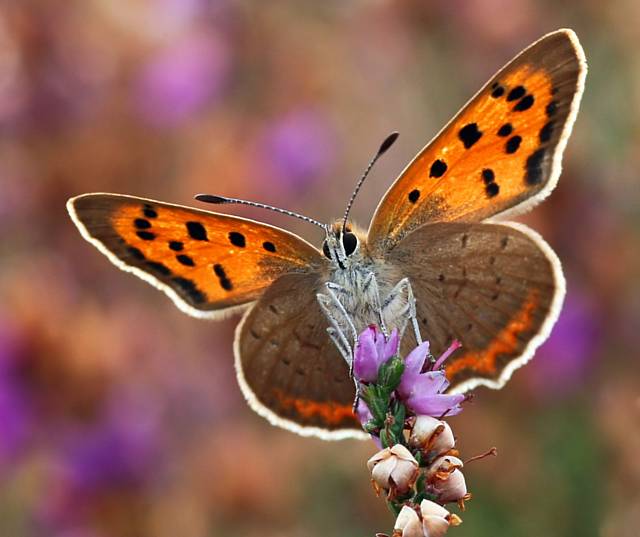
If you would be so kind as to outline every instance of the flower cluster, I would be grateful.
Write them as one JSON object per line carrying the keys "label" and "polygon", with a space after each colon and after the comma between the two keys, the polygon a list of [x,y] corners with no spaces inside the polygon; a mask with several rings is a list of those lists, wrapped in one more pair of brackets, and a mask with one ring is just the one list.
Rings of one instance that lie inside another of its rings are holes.
{"label": "flower cluster", "polygon": [[393,537],[432,537],[444,535],[449,527],[461,524],[461,519],[443,506],[448,503],[456,503],[464,510],[464,501],[470,498],[462,471],[463,463],[458,457],[453,430],[442,418],[460,413],[466,396],[444,393],[449,384],[442,367],[446,358],[460,346],[456,341],[438,360],[429,355],[429,343],[421,343],[403,359],[398,356],[399,338],[396,330],[387,337],[375,326],[370,326],[361,333],[354,354],[353,372],[359,386],[358,416],[365,430],[370,433],[381,449],[367,463],[376,493],[385,493],[388,504],[397,515]]}

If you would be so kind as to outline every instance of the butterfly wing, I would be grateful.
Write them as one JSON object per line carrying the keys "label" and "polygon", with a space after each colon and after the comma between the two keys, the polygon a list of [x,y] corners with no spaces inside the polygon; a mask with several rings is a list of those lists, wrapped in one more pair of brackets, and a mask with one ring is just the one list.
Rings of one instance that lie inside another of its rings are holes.
{"label": "butterfly wing", "polygon": [[234,350],[239,384],[251,408],[274,424],[304,435],[312,435],[327,439],[336,439],[348,437],[361,438],[365,436],[352,411],[355,392],[347,365],[327,335],[327,321],[319,307],[315,294],[320,291],[321,273],[288,274],[276,280],[246,314],[236,330]]}
{"label": "butterfly wing", "polygon": [[576,116],[586,73],[584,54],[574,33],[570,30],[560,30],[545,36],[525,50],[496,74],[439,134],[419,153],[390,188],[379,204],[369,228],[368,243],[374,254],[381,255],[413,230],[426,223],[441,222],[477,222],[496,215],[525,210],[540,201],[555,187],[560,171],[561,157]]}
{"label": "butterfly wing", "polygon": [[[455,338],[463,345],[446,363],[446,371],[455,392],[462,392],[480,384],[499,389],[509,378],[513,371],[528,361],[537,347],[545,340],[558,315],[565,292],[564,279],[559,261],[548,245],[533,231],[521,224],[490,224],[440,223],[424,226],[401,241],[390,253],[387,260],[393,267],[400,267],[409,278],[417,301],[417,316],[424,336],[430,341],[432,354],[439,356]],[[403,344],[406,352],[415,343],[406,338]]]}
{"label": "butterfly wing", "polygon": [[315,248],[297,236],[269,225],[238,217],[199,210],[136,197],[111,194],[88,194],[70,199],[67,205],[70,215],[84,237],[95,246],[120,268],[133,273],[165,292],[186,313],[199,317],[215,317],[256,299],[267,286],[278,277],[289,272],[304,272],[322,267],[327,261]]}

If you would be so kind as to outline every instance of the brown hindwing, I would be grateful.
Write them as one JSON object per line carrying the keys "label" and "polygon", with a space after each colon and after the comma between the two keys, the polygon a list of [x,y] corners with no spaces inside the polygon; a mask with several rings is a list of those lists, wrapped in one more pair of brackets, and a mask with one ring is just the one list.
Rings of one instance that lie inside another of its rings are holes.
{"label": "brown hindwing", "polygon": [[236,366],[241,387],[252,408],[275,424],[302,434],[312,434],[327,438],[336,438],[363,435],[361,428],[352,411],[355,392],[347,365],[326,333],[327,322],[315,298],[319,288],[319,274],[288,274],[276,280],[246,315],[237,329],[235,346]]}
{"label": "brown hindwing", "polygon": [[[463,391],[479,384],[500,388],[514,370],[529,360],[535,349],[547,336],[557,317],[565,291],[564,282],[559,262],[551,250],[538,235],[523,225],[509,224],[428,224],[409,235],[389,254],[387,261],[402,267],[410,279],[417,302],[417,313],[423,337],[430,341],[433,354],[437,356],[456,338],[463,345],[446,363],[446,371],[455,391]],[[403,347],[405,353],[414,343],[412,338],[404,338]]]}

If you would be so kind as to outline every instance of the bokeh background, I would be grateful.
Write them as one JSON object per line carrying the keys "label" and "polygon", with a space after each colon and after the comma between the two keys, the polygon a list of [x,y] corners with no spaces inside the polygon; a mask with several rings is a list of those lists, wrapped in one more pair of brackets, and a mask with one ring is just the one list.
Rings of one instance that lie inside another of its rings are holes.
{"label": "bokeh background", "polygon": [[[562,178],[553,196],[522,220],[542,232],[563,261],[568,281],[567,303],[550,339],[501,392],[479,389],[474,403],[452,421],[466,457],[497,445],[500,456],[470,465],[465,474],[474,497],[453,536],[637,536],[640,526],[640,247],[638,179],[640,157],[640,3],[634,0],[563,3],[528,0],[445,1],[395,1],[67,0],[2,1],[0,8],[0,536],[14,537],[369,536],[392,528],[392,517],[372,491],[364,462],[375,451],[372,442],[325,443],[274,429],[245,406],[233,374],[231,340],[236,319],[215,323],[185,317],[162,293],[116,269],[78,234],[63,207],[68,197],[90,191],[122,192],[189,205],[198,191],[243,197],[283,206],[326,221],[341,214],[356,179],[384,136],[394,129],[401,132],[399,141],[377,166],[357,201],[354,217],[365,225],[380,196],[407,162],[499,66],[540,35],[563,26],[576,29],[591,65],[582,107],[567,150]],[[322,238],[314,227],[272,214],[238,209],[234,211],[292,229],[317,244]]]}

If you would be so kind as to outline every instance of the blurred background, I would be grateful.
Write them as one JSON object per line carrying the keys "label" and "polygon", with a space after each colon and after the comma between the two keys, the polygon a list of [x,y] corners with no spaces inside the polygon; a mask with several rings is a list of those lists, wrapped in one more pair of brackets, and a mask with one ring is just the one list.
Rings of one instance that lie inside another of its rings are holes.
{"label": "blurred background", "polygon": [[[326,221],[341,214],[357,178],[382,139],[394,129],[401,132],[399,141],[377,166],[355,205],[354,217],[365,226],[380,196],[418,150],[499,67],[540,35],[564,26],[576,29],[591,65],[582,106],[565,158],[561,182],[551,197],[523,220],[541,232],[562,259],[568,282],[567,302],[552,337],[502,391],[478,390],[473,404],[452,421],[465,458],[497,445],[500,456],[470,465],[464,474],[474,497],[453,536],[637,536],[640,525],[640,277],[640,204],[637,174],[640,167],[640,3],[634,0],[588,1],[566,5],[531,0],[439,1],[395,1],[67,0],[25,0],[0,2],[0,536],[15,537],[369,536],[392,528],[392,517],[370,487],[365,461],[376,450],[371,442],[322,443],[273,428],[246,407],[234,378],[231,341],[237,318],[215,324],[186,317],[163,294],[118,269],[79,236],[64,207],[67,197],[93,191],[126,193],[195,206],[194,193],[205,192],[248,198],[289,208]],[[322,237],[314,227],[270,213],[233,210],[286,227],[318,244]]]}

